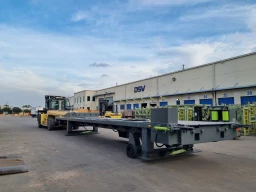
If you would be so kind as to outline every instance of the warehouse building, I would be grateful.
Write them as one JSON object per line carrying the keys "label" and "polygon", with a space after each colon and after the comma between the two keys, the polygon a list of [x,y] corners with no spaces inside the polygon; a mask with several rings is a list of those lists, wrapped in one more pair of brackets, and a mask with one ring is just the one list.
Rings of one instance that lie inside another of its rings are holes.
{"label": "warehouse building", "polygon": [[[210,105],[229,104],[243,104],[256,102],[256,52],[239,56],[215,62],[162,75],[129,83],[95,91],[84,91],[74,94],[74,108],[87,107],[98,109],[100,99],[107,99],[113,107],[113,111],[131,109],[150,106],[160,106],[173,105],[177,103],[177,99],[180,104],[206,104]],[[89,95],[94,99],[88,100],[87,95]]]}
{"label": "warehouse building", "polygon": [[96,93],[96,91],[90,90],[85,90],[83,91],[82,91],[74,93],[74,96],[70,97],[69,96],[70,105],[72,108],[77,109],[82,109],[95,110],[96,108],[96,101],[94,96]]}

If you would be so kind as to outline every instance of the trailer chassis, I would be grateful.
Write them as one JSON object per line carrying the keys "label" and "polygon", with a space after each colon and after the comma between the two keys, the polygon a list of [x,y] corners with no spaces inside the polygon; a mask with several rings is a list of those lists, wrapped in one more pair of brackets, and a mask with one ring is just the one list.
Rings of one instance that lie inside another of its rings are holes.
{"label": "trailer chassis", "polygon": [[[170,109],[172,108],[165,109],[161,109],[152,109],[151,114],[151,120],[131,119],[122,119],[100,118],[95,115],[93,115],[86,113],[69,113],[61,117],[57,117],[56,120],[63,123],[64,121],[67,125],[66,134],[67,136],[74,135],[93,134],[98,133],[98,128],[102,128],[111,129],[119,133],[119,137],[126,138],[130,141],[129,142],[126,147],[126,155],[130,158],[140,158],[144,160],[150,160],[169,157],[175,155],[185,154],[198,152],[200,151],[194,149],[194,144],[200,143],[221,141],[226,140],[230,140],[236,137],[236,128],[240,126],[237,122],[196,122],[178,121],[176,109]],[[89,129],[85,131],[81,130],[76,130],[75,127],[82,127],[81,126],[87,127],[89,126],[93,128]]]}
{"label": "trailer chassis", "polygon": [[[180,153],[185,154],[199,152],[198,150],[194,150],[192,145],[177,145],[173,146],[165,145],[160,146],[163,148],[155,148],[154,144],[151,140],[151,132],[150,128],[140,127],[123,126],[112,124],[114,125],[106,125],[99,123],[85,123],[83,119],[69,120],[65,119],[67,123],[67,127],[66,136],[73,136],[89,134],[98,134],[98,128],[102,128],[111,129],[118,133],[119,137],[126,138],[130,141],[129,142],[126,147],[126,155],[130,158],[140,158],[144,160],[150,160],[162,158],[180,154]],[[86,130],[76,130],[73,128],[78,126],[81,127],[89,127],[87,126],[93,127],[90,129],[86,128]],[[58,120],[64,119],[65,118],[58,118]]]}

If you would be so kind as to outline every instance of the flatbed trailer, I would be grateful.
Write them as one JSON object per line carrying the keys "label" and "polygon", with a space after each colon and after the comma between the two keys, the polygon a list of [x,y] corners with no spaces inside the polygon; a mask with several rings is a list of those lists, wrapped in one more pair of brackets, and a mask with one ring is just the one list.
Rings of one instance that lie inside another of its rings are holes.
{"label": "flatbed trailer", "polygon": [[[72,112],[60,117],[55,118],[58,121],[67,124],[67,128],[66,135],[76,135],[92,133],[98,133],[98,128],[103,128],[115,130],[119,135],[119,137],[128,138],[129,142],[126,148],[126,153],[129,158],[136,158],[138,157],[145,160],[150,160],[168,157],[173,155],[191,153],[195,152],[197,151],[193,148],[194,144],[210,142],[214,142],[228,140],[233,140],[236,136],[236,128],[244,126],[236,122],[216,122],[194,121],[178,121],[177,108],[156,108],[151,110],[151,120],[135,119],[121,119],[101,118],[97,117],[97,114],[77,113]],[[73,128],[78,126],[91,127],[93,129],[84,131],[82,130],[74,130]]]}

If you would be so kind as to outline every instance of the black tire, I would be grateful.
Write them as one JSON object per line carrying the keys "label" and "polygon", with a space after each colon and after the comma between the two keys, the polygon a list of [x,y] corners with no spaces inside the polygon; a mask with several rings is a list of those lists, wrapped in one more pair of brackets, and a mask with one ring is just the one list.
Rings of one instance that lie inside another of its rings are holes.
{"label": "black tire", "polygon": [[137,146],[133,144],[129,143],[126,148],[126,153],[128,157],[134,159],[138,157],[140,152],[141,148],[140,146]]}
{"label": "black tire", "polygon": [[54,129],[55,124],[55,120],[54,117],[48,117],[47,129],[50,131]]}
{"label": "black tire", "polygon": [[43,127],[40,122],[41,122],[41,116],[38,116],[38,128],[42,128]]}

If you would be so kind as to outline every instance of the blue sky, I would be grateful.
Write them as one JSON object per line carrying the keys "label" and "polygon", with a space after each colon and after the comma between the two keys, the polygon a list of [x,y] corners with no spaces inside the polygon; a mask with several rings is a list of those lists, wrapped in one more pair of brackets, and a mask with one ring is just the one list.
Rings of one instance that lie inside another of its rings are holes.
{"label": "blue sky", "polygon": [[256,51],[256,2],[251,0],[221,0],[217,1],[211,0],[181,0],[177,1],[169,0],[73,0],[0,0],[0,74],[1,78],[0,87],[0,105],[7,103],[19,106],[25,104],[42,105],[44,94],[54,94],[70,96],[73,92],[85,89],[99,89],[149,77],[181,69],[183,64],[186,68],[238,55]]}

